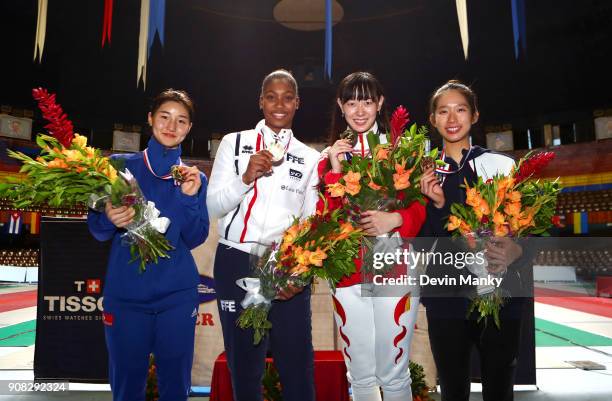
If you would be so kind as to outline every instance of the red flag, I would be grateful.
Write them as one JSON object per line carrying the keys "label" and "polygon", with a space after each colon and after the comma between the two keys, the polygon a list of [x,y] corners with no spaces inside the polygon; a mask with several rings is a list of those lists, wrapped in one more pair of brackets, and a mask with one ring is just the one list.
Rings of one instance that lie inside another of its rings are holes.
{"label": "red flag", "polygon": [[88,293],[96,293],[96,294],[101,292],[101,281],[98,279],[88,279],[86,283],[87,284],[86,291]]}
{"label": "red flag", "polygon": [[111,40],[112,23],[113,5],[113,0],[105,0],[104,5],[103,29],[102,32],[102,46],[103,48],[107,39],[110,45]]}

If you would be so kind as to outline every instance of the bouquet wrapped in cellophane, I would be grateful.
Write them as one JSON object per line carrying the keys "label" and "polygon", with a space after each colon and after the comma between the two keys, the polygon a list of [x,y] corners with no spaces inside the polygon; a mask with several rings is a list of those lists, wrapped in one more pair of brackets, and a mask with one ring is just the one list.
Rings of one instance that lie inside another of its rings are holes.
{"label": "bouquet wrapped in cellophane", "polygon": [[341,210],[330,211],[326,208],[309,217],[301,220],[296,218],[291,226],[285,231],[280,242],[267,249],[256,265],[252,277],[240,279],[236,283],[247,292],[241,304],[244,309],[238,319],[238,326],[243,329],[254,328],[254,343],[258,344],[272,326],[267,318],[272,302],[280,291],[289,287],[303,287],[309,284],[315,276],[328,281],[332,289],[345,276],[352,274],[355,270],[353,260],[358,254],[362,232],[354,228],[351,223],[342,221]]}
{"label": "bouquet wrapped in cellophane", "polygon": [[[455,237],[462,237],[470,248],[482,250],[491,237],[511,237],[516,238],[535,235],[546,236],[548,230],[552,227],[559,187],[558,180],[539,180],[531,177],[547,165],[554,157],[554,152],[542,152],[537,154],[530,153],[520,160],[508,176],[498,175],[485,181],[480,177],[472,188],[465,182],[466,194],[466,205],[456,203],[452,204],[447,229]],[[500,328],[499,312],[504,302],[504,294],[502,288],[491,286],[478,286],[476,296],[472,301],[468,311],[470,315],[475,309],[479,315],[478,321],[492,317],[497,327]],[[471,272],[480,277],[494,274],[488,272],[486,258],[485,263],[468,266]]]}
{"label": "bouquet wrapped in cellophane", "polygon": [[[426,127],[412,124],[409,129],[404,129],[409,121],[407,110],[400,105],[394,112],[390,121],[391,132],[386,134],[386,143],[382,143],[378,134],[371,132],[366,135],[371,156],[352,155],[350,159],[342,162],[342,178],[336,183],[327,185],[326,190],[331,197],[343,197],[346,211],[351,220],[358,222],[360,214],[369,210],[376,210],[390,212],[407,207],[411,203],[415,201],[423,202],[423,197],[420,191],[420,181],[423,171],[437,163],[438,149],[429,150],[429,141]],[[378,241],[372,237],[364,237],[364,247],[365,247],[363,268],[366,273],[372,273],[371,255],[375,252],[393,252],[392,248],[401,246],[401,239],[396,236],[395,241],[384,239]],[[342,136],[350,141],[354,138],[354,133],[349,129]]]}
{"label": "bouquet wrapped in cellophane", "polygon": [[140,270],[144,271],[147,262],[157,263],[158,257],[169,257],[167,252],[173,248],[163,234],[171,222],[166,218],[160,218],[154,203],[146,201],[135,179],[128,170],[117,172],[123,168],[121,159],[112,160],[102,155],[100,150],[87,146],[87,138],[73,132],[73,126],[62,109],[55,101],[55,96],[40,88],[33,90],[33,96],[38,102],[44,118],[50,122],[45,126],[52,135],[37,135],[36,142],[40,149],[40,155],[34,159],[20,152],[7,150],[9,156],[22,162],[20,170],[24,177],[8,177],[0,185],[0,197],[12,200],[15,207],[19,208],[34,204],[47,203],[51,206],[85,204],[99,211],[103,211],[107,200],[114,206],[132,206],[136,212],[132,223],[127,227],[123,241],[130,245],[133,260],[140,259]]}

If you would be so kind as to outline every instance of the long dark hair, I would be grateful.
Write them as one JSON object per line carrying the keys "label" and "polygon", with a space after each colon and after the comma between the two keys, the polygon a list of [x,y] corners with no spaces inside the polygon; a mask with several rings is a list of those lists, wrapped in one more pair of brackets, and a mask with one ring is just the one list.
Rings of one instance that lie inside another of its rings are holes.
{"label": "long dark hair", "polygon": [[[382,96],[386,97],[382,85],[374,75],[368,72],[361,71],[352,73],[345,77],[339,84],[333,106],[331,125],[329,133],[329,144],[332,145],[339,137],[340,133],[344,131],[347,125],[337,104],[338,98],[342,104],[350,100],[364,100],[371,99],[377,103]],[[385,100],[376,119],[381,132],[387,132],[389,125],[389,115]]]}

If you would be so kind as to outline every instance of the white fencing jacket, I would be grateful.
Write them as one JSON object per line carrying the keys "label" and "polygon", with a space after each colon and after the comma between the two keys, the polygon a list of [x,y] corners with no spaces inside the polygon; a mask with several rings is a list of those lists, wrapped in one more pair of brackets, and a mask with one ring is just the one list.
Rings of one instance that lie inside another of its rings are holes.
{"label": "white fencing jacket", "polygon": [[[220,242],[249,253],[255,254],[259,252],[254,245],[260,244],[266,246],[280,239],[283,233],[291,224],[294,217],[307,217],[315,211],[318,194],[318,176],[315,170],[320,153],[294,138],[291,129],[283,129],[277,135],[262,120],[251,130],[227,134],[223,138],[217,151],[208,187],[207,204],[210,217],[219,219],[218,226]],[[286,149],[284,158],[280,164],[273,166],[272,174],[260,177],[248,186],[242,182],[242,175],[246,171],[251,155],[270,146],[275,141],[280,142]]]}

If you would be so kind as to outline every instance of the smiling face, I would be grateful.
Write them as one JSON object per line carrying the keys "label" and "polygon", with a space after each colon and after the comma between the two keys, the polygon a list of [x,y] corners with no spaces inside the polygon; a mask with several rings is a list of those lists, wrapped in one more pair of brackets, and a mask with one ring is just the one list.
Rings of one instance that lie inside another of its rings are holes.
{"label": "smiling face", "polygon": [[376,101],[370,98],[361,100],[353,99],[348,100],[343,104],[340,99],[337,99],[337,103],[344,115],[346,121],[350,128],[359,133],[367,132],[374,125],[378,113],[384,101],[384,97],[382,96]]}
{"label": "smiling face", "polygon": [[470,107],[468,101],[462,93],[456,90],[452,89],[444,92],[437,98],[435,110],[430,116],[431,123],[437,130],[447,143],[454,143],[468,141],[471,126],[477,122],[479,115],[478,111],[473,112]]}
{"label": "smiling face", "polygon": [[299,106],[299,98],[293,85],[286,79],[281,78],[269,81],[265,86],[259,100],[259,104],[264,116],[266,124],[272,130],[277,133],[282,129],[289,129],[291,128],[295,112]]}
{"label": "smiling face", "polygon": [[177,147],[185,138],[189,132],[192,126],[187,108],[182,103],[174,101],[165,101],[153,114],[149,113],[148,118],[149,123],[152,128],[153,135],[158,142],[162,145],[169,148]]}

